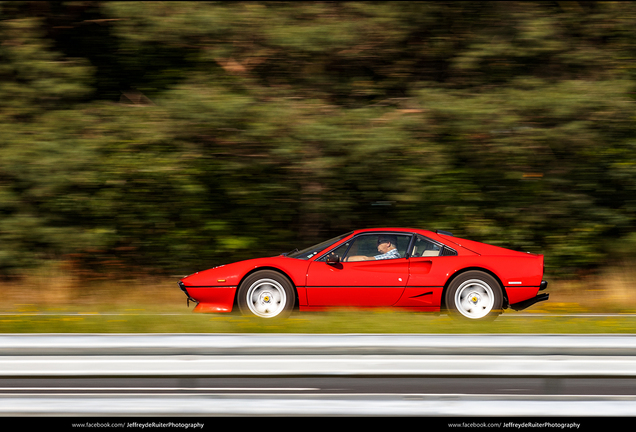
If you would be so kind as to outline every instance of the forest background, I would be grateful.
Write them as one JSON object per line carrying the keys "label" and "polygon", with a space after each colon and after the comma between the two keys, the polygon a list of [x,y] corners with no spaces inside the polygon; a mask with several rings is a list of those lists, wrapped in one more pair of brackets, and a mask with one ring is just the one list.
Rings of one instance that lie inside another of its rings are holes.
{"label": "forest background", "polygon": [[579,275],[636,258],[636,2],[615,2],[122,2],[0,2],[0,274],[17,276],[53,262],[82,275],[184,274],[240,259],[280,254],[360,227],[401,226],[449,230],[457,236],[546,256],[546,271],[557,277]]}

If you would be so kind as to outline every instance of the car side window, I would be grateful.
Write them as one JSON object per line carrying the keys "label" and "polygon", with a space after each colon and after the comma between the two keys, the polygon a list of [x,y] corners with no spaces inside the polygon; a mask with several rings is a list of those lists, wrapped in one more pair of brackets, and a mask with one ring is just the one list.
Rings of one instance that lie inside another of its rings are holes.
{"label": "car side window", "polygon": [[414,257],[418,257],[439,256],[442,251],[443,247],[422,236],[417,235],[414,245],[413,251],[411,255]]}
{"label": "car side window", "polygon": [[344,249],[339,253],[342,246],[335,250],[334,253],[338,254],[342,261],[362,261],[392,259],[405,258],[408,247],[411,237],[410,235],[392,234],[364,234],[353,239],[348,250]]}
{"label": "car side window", "polygon": [[351,244],[351,241],[347,242],[346,242],[334,250],[332,253],[339,256],[342,259],[344,256],[347,250]]}

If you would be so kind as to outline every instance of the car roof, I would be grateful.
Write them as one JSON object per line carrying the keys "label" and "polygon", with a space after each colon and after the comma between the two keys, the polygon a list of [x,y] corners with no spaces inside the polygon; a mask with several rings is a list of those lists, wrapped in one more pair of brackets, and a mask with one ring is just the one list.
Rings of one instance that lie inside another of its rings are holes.
{"label": "car roof", "polygon": [[415,228],[393,227],[381,227],[379,228],[368,228],[356,230],[355,229],[354,234],[369,232],[398,232],[413,233],[417,233],[425,235],[430,235],[435,233],[433,231]]}

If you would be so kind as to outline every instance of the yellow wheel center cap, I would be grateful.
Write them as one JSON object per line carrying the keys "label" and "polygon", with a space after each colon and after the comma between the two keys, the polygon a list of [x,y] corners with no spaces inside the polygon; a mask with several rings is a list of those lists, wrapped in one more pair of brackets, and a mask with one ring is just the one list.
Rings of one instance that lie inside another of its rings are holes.
{"label": "yellow wheel center cap", "polygon": [[268,296],[264,296],[263,299],[264,302],[268,302],[270,301],[270,297]]}

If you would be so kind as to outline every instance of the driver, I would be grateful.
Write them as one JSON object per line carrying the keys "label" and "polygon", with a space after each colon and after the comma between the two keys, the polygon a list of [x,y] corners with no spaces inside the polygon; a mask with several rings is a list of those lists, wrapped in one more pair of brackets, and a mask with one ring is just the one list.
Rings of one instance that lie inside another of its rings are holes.
{"label": "driver", "polygon": [[350,262],[357,261],[390,259],[401,258],[401,257],[397,249],[397,237],[394,235],[379,235],[377,243],[377,249],[380,254],[375,256],[369,256],[357,255],[348,257],[343,261]]}

